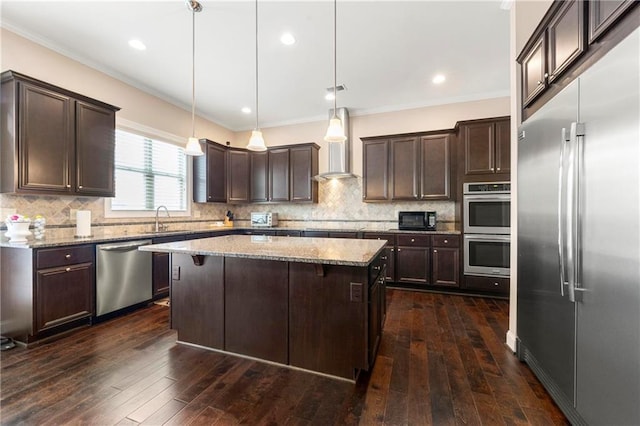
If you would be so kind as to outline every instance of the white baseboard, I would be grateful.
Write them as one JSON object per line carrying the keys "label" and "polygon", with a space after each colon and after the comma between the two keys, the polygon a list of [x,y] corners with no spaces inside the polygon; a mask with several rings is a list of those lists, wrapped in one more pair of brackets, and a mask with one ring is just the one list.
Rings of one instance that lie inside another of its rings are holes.
{"label": "white baseboard", "polygon": [[509,348],[515,353],[516,351],[516,335],[512,330],[508,330],[506,334],[506,343]]}

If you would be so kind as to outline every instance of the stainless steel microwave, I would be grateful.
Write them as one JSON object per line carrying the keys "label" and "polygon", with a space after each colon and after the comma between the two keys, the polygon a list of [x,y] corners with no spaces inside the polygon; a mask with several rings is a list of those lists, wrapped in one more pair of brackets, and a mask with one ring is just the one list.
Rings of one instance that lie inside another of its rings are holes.
{"label": "stainless steel microwave", "polygon": [[274,227],[278,225],[278,213],[262,212],[251,212],[251,227]]}
{"label": "stainless steel microwave", "polygon": [[426,230],[435,231],[436,227],[436,212],[432,211],[399,211],[398,228],[401,230]]}

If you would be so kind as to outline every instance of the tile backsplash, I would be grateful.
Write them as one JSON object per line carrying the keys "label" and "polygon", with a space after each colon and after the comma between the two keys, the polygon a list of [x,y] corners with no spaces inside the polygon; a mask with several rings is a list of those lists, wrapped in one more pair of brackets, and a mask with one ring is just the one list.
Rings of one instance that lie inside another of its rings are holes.
{"label": "tile backsplash", "polygon": [[[398,212],[406,210],[432,210],[437,212],[438,222],[455,222],[454,202],[444,201],[378,203],[366,203],[362,201],[362,178],[332,180],[319,183],[319,204],[252,204],[236,205],[192,203],[192,216],[183,218],[170,218],[169,222],[213,222],[222,220],[227,210],[232,210],[239,226],[247,226],[251,211],[260,211],[277,212],[283,226],[311,227],[330,224],[335,228],[363,226],[369,224],[379,224],[380,228],[391,227],[397,222]],[[92,225],[99,226],[152,223],[154,218],[104,218],[104,198],[0,194],[0,208],[4,212],[14,210],[18,213],[32,217],[39,214],[46,218],[48,226],[62,227],[75,226],[75,221],[71,219],[71,210],[90,210],[92,214]]]}

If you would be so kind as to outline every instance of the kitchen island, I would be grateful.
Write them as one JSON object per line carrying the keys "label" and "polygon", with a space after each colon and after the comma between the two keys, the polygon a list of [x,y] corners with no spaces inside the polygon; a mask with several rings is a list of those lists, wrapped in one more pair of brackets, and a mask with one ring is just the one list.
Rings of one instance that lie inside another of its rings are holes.
{"label": "kitchen island", "polygon": [[360,370],[369,370],[374,362],[384,319],[385,266],[384,241],[377,240],[232,235],[139,247],[144,251],[171,253],[171,326],[178,332],[178,342],[263,360],[355,381]]}

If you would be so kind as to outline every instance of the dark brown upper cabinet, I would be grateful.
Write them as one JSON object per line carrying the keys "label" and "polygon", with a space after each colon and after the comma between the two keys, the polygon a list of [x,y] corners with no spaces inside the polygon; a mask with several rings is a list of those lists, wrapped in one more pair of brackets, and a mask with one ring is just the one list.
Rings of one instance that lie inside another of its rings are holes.
{"label": "dark brown upper cabinet", "polygon": [[481,175],[490,180],[509,180],[510,168],[510,118],[501,118],[499,119],[485,119],[460,123],[460,135],[463,146],[463,154],[464,172],[465,176]]}
{"label": "dark brown upper cabinet", "polygon": [[223,203],[227,201],[227,162],[226,147],[210,140],[202,139],[200,141],[205,155],[193,158],[193,201],[201,203],[206,202],[219,202]]}
{"label": "dark brown upper cabinet", "polygon": [[287,148],[269,149],[268,161],[269,179],[269,201],[276,202],[284,202],[289,201],[289,192],[290,188],[289,179],[290,175],[289,170],[289,149]]}
{"label": "dark brown upper cabinet", "polygon": [[391,138],[389,146],[390,150],[391,168],[390,172],[391,200],[416,200],[418,196],[417,182],[418,176],[418,160],[417,153],[418,137]]}
{"label": "dark brown upper cabinet", "polygon": [[584,2],[577,0],[571,0],[565,2],[563,6],[554,18],[550,23],[547,30],[548,50],[548,62],[547,66],[548,78],[549,83],[555,82],[567,68],[576,61],[579,56],[585,51],[586,47],[584,32]]}
{"label": "dark brown upper cabinet", "polygon": [[389,140],[384,140],[374,139],[372,140],[363,140],[363,199],[366,201],[389,201]]}
{"label": "dark brown upper cabinet", "polygon": [[451,199],[451,136],[453,129],[433,132],[427,132],[404,135],[363,138],[363,201],[442,200]]}
{"label": "dark brown upper cabinet", "polygon": [[318,202],[318,182],[312,178],[318,174],[318,156],[319,146],[312,144],[308,144],[303,146],[290,148],[290,182],[291,186],[290,197],[290,201],[295,202]]}
{"label": "dark brown upper cabinet", "polygon": [[603,35],[630,9],[638,4],[638,1],[630,0],[589,0],[589,44],[596,42]]}
{"label": "dark brown upper cabinet", "polygon": [[231,149],[227,151],[227,163],[228,167],[227,176],[227,201],[230,203],[245,203],[250,201],[250,153],[244,150],[239,150]]}
{"label": "dark brown upper cabinet", "polygon": [[251,202],[265,202],[269,201],[269,195],[268,184],[269,180],[268,157],[268,152],[250,152],[250,186]]}
{"label": "dark brown upper cabinet", "polygon": [[2,74],[2,100],[0,157],[2,173],[0,191],[29,194],[74,195],[114,197],[115,114],[118,108],[12,71],[7,71]]}
{"label": "dark brown upper cabinet", "polygon": [[436,135],[422,136],[419,140],[420,149],[421,169],[420,180],[419,185],[421,189],[420,194],[420,199],[450,199],[451,195],[451,134]]}
{"label": "dark brown upper cabinet", "polygon": [[544,34],[537,40],[521,61],[522,85],[522,100],[524,106],[528,105],[542,93],[547,86],[547,79],[548,75],[546,71],[546,38]]}
{"label": "dark brown upper cabinet", "polygon": [[586,69],[604,55],[620,41],[637,28],[640,20],[640,8],[636,7],[640,1],[626,0],[554,0],[551,5],[525,45],[517,60],[521,67],[521,87],[522,117],[523,121],[574,80]]}

